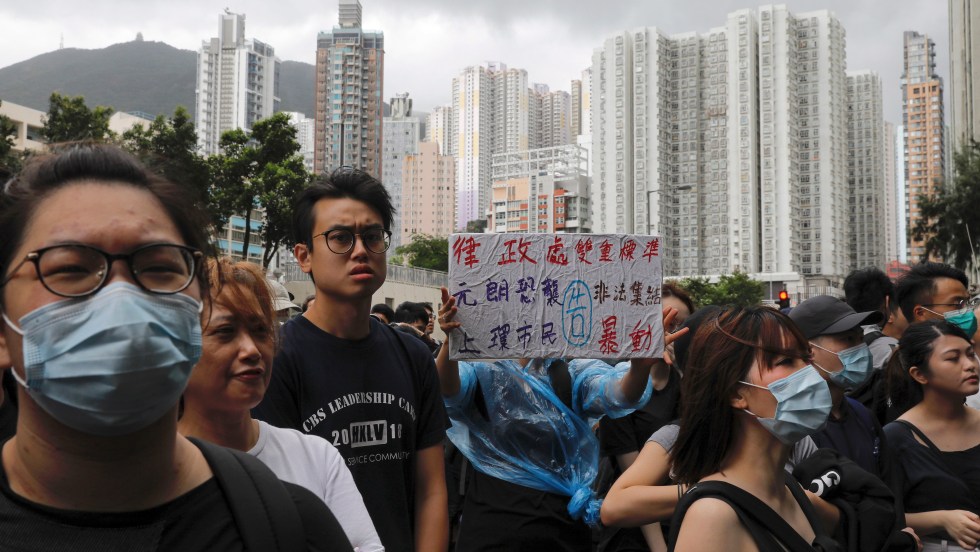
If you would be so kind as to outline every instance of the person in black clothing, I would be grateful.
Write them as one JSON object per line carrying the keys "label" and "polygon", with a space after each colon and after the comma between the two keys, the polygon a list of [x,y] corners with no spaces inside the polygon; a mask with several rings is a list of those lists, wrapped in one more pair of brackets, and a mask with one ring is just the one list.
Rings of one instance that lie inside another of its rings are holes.
{"label": "person in black clothing", "polygon": [[880,311],[856,313],[845,301],[826,295],[810,297],[792,310],[789,316],[799,327],[810,343],[813,364],[828,383],[833,401],[833,407],[826,426],[812,436],[818,447],[836,450],[856,463],[863,469],[881,478],[884,474],[887,456],[880,428],[867,408],[855,399],[845,396],[845,391],[861,386],[871,374],[873,361],[868,345],[863,342],[863,325],[880,323],[884,317]]}
{"label": "person in black clothing", "polygon": [[885,426],[884,431],[895,453],[898,476],[892,480],[892,492],[903,497],[908,524],[924,538],[926,551],[973,550],[980,544],[980,411],[964,406],[964,398],[980,391],[980,364],[967,333],[942,319],[911,324],[900,341],[899,348],[887,367],[889,395],[912,406],[895,421]]}
{"label": "person in black clothing", "polygon": [[[232,451],[190,441],[177,433],[178,401],[201,349],[200,313],[207,293],[206,279],[197,277],[208,241],[206,219],[189,201],[188,191],[147,171],[134,157],[111,145],[69,144],[32,158],[23,171],[0,190],[0,358],[9,357],[12,377],[17,381],[18,420],[16,434],[3,444],[0,483],[0,547],[15,550],[141,550],[237,551],[255,547],[246,535],[262,521],[270,520],[266,536],[274,538],[270,515],[259,515],[239,527],[233,514],[241,506],[218,481],[228,470],[218,470],[219,457],[234,460]],[[345,534],[322,501],[308,490],[280,482],[257,461],[252,481],[262,479],[294,504],[307,549],[350,548]]]}
{"label": "person in black clothing", "polygon": [[893,283],[884,272],[877,268],[868,268],[854,271],[844,281],[845,302],[858,312],[871,311],[880,311],[884,318],[880,323],[864,326],[864,339],[872,353],[874,370],[880,370],[886,363],[908,323],[898,304]]}
{"label": "person in black clothing", "polygon": [[16,429],[17,413],[16,393],[15,382],[8,368],[1,368],[5,365],[9,367],[9,360],[3,360],[4,354],[0,349],[0,445],[14,435]]}
{"label": "person in black clothing", "polygon": [[[681,376],[678,368],[664,360],[657,360],[651,369],[650,378],[653,385],[653,392],[648,402],[631,414],[620,418],[603,417],[599,424],[600,451],[603,457],[608,458],[613,469],[613,476],[618,477],[633,463],[651,435],[661,427],[677,418]],[[666,546],[658,524],[652,524],[639,528],[626,528],[604,527],[599,550],[611,551],[644,551],[654,549],[654,543]],[[671,333],[682,327],[687,319],[694,311],[694,304],[685,290],[672,282],[665,282],[661,287],[662,305],[677,310],[672,326],[664,329]]]}

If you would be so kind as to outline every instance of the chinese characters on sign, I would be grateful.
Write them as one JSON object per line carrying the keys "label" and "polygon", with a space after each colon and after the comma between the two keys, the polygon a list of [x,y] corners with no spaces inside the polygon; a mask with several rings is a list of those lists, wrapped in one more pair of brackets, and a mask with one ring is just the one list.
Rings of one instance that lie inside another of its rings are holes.
{"label": "chinese characters on sign", "polygon": [[646,235],[558,234],[455,234],[450,237],[449,287],[458,307],[457,319],[463,327],[449,336],[450,357],[454,359],[493,359],[543,357],[608,358],[657,357],[662,356],[663,338],[661,299],[662,268],[659,237]]}

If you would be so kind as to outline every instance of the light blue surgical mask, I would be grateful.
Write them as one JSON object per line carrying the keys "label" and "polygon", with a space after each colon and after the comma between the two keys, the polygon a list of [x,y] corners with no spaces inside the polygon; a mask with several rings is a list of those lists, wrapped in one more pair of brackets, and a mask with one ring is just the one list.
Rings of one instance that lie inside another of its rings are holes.
{"label": "light blue surgical mask", "polygon": [[745,412],[757,418],[758,422],[783,443],[787,445],[792,445],[819,430],[825,423],[831,411],[832,399],[828,385],[811,364],[802,369],[765,387],[743,381],[738,383],[770,391],[778,401],[774,418],[762,418],[745,408]]}
{"label": "light blue surgical mask", "polygon": [[829,371],[818,365],[813,365],[828,374],[830,380],[843,389],[855,389],[865,382],[873,370],[873,356],[868,346],[864,343],[838,352],[834,352],[813,343],[809,343],[814,347],[835,355],[840,359],[842,366],[841,370],[834,372]]}
{"label": "light blue surgical mask", "polygon": [[64,425],[85,433],[103,436],[125,435],[142,429],[156,421],[176,405],[201,354],[200,302],[184,294],[162,295],[150,294],[131,284],[121,282],[108,285],[93,296],[82,299],[71,299],[45,305],[26,314],[14,325],[4,314],[3,318],[12,330],[23,336],[23,360],[25,376],[21,378],[14,369],[13,376],[41,408]]}

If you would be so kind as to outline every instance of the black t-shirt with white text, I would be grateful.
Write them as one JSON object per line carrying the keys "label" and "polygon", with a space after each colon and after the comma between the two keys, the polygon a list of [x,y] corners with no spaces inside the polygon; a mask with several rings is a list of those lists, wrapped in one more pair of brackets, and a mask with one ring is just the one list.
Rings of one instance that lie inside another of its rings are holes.
{"label": "black t-shirt with white text", "polygon": [[290,428],[325,438],[337,448],[351,472],[384,546],[391,552],[414,550],[414,488],[417,451],[442,443],[447,422],[433,357],[418,339],[395,331],[372,319],[369,336],[361,340],[340,339],[322,330],[302,316],[289,321],[281,328],[281,348],[274,361],[271,380],[263,402],[252,412],[255,417],[278,427]]}

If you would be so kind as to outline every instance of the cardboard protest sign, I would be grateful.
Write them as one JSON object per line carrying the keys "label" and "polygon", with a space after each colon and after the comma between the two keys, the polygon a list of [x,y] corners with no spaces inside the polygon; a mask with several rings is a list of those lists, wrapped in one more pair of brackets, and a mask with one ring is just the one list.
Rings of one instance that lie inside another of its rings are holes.
{"label": "cardboard protest sign", "polygon": [[458,308],[457,319],[463,327],[449,336],[449,354],[452,359],[491,359],[547,357],[592,358],[646,358],[662,356],[663,340],[661,298],[662,268],[659,237],[646,235],[604,234],[455,234],[450,236],[449,288]]}

